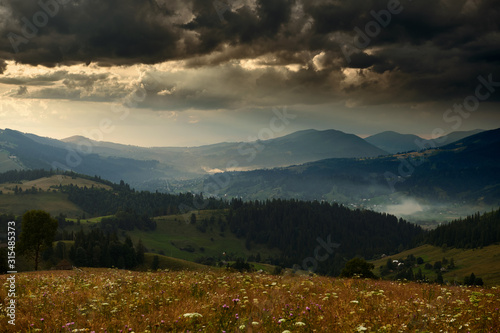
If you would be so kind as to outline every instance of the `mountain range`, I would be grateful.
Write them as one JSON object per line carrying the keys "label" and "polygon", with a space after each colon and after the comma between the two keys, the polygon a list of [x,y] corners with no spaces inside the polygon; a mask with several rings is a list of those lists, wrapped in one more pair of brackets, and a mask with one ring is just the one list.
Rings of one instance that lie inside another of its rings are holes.
{"label": "mountain range", "polygon": [[[500,205],[499,157],[497,153],[500,149],[500,130],[457,132],[430,141],[414,135],[385,132],[363,139],[357,136],[334,130],[304,130],[271,140],[248,142],[227,142],[197,147],[142,147],[95,141],[79,136],[58,140],[7,129],[0,131],[0,172],[16,169],[63,169],[89,175],[96,175],[114,182],[123,180],[137,189],[175,193],[190,191],[196,193],[202,192],[210,195],[251,199],[286,198],[335,201],[375,209],[379,206],[398,205],[404,197],[417,200],[422,204],[473,204]],[[421,147],[432,147],[423,152]]]}
{"label": "mountain range", "polygon": [[158,179],[188,179],[226,170],[239,171],[289,166],[329,158],[363,158],[387,155],[387,152],[369,143],[357,136],[334,130],[319,131],[313,130],[300,131],[281,137],[264,141],[223,143],[194,147],[153,147],[149,148],[105,142],[94,141],[81,136],[75,136],[61,140],[52,139],[5,129],[0,132],[0,149],[3,153],[4,170],[19,168],[49,168],[70,169],[84,174],[97,175],[113,181],[125,180],[131,184],[140,187],[143,182]]}
{"label": "mountain range", "polygon": [[367,208],[407,216],[412,216],[412,220],[420,222],[436,221],[464,216],[478,210],[485,211],[500,206],[500,155],[500,129],[478,133],[441,147],[418,152],[411,152],[364,159],[327,159],[288,167],[244,172],[228,172],[204,177],[195,181],[183,182],[171,182],[164,187],[174,192],[184,191],[201,192],[228,197],[240,197],[246,200],[262,200],[272,198],[292,198],[302,200],[318,200],[333,201],[351,205],[358,208]]}
{"label": "mountain range", "polygon": [[[259,192],[255,191],[251,199],[264,199],[271,192],[278,193],[282,196],[311,200],[319,199],[332,200],[373,198],[398,192],[438,201],[445,201],[449,199],[482,200],[490,200],[490,204],[499,204],[500,194],[500,178],[497,173],[500,169],[500,129],[480,133],[441,147],[420,152],[397,154],[368,159],[327,159],[290,167],[248,172],[231,173],[231,184],[222,191],[232,196],[244,196],[236,192],[248,193],[248,185],[237,185],[252,180],[254,184],[258,184]],[[213,177],[206,177],[204,181],[210,181]],[[267,188],[269,193],[263,196]]]}

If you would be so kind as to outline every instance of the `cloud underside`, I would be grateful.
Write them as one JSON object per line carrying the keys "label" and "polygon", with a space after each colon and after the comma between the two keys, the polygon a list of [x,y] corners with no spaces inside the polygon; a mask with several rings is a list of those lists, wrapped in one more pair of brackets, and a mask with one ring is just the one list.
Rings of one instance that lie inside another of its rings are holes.
{"label": "cloud underside", "polygon": [[[9,0],[0,5],[0,60],[0,83],[22,86],[9,91],[7,95],[20,98],[53,98],[101,101],[125,98],[139,85],[149,93],[136,104],[146,107],[181,111],[186,108],[211,109],[274,105],[278,99],[285,104],[312,104],[333,102],[349,98],[361,104],[409,103],[462,98],[474,92],[478,75],[500,77],[500,2],[495,0],[440,0],[398,1],[356,0],[342,1],[244,0],[224,1],[190,0],[116,0],[42,1],[49,13],[43,16],[39,1]],[[7,74],[11,62],[51,68],[42,74]],[[118,66],[139,66],[139,77],[133,82],[127,82],[112,72]],[[79,65],[80,71],[68,69]]]}

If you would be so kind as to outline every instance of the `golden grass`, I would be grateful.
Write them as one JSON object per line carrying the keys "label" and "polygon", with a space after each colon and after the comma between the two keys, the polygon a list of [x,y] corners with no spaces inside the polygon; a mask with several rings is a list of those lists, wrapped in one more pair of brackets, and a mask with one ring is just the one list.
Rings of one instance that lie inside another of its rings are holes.
{"label": "golden grass", "polygon": [[112,269],[84,269],[84,271],[58,271],[22,273],[16,275],[17,299],[16,326],[9,325],[5,312],[7,297],[6,276],[0,276],[1,292],[0,326],[3,332],[238,332],[463,332],[499,332],[500,291],[494,288],[488,289],[457,287],[443,287],[438,285],[402,284],[397,282],[316,277],[281,276],[253,273],[233,273],[222,271],[188,272],[134,272]]}

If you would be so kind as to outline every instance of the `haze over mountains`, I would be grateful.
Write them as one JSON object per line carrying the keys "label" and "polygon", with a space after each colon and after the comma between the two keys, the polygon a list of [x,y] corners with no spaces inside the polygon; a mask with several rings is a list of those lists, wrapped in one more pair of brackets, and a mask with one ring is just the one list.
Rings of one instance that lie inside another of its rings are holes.
{"label": "haze over mountains", "polygon": [[203,175],[226,171],[243,171],[267,168],[285,167],[332,158],[369,158],[407,151],[418,151],[424,148],[441,146],[482,131],[453,132],[446,137],[433,140],[425,140],[415,135],[403,134],[388,131],[362,139],[355,135],[335,130],[305,130],[269,140],[249,142],[226,142],[196,147],[143,147],[96,141],[80,136],[75,136],[60,140],[42,137],[32,134],[7,129],[0,132],[0,148],[4,153],[1,168],[6,170],[18,168],[52,168],[69,169],[86,174],[98,175],[114,181],[124,180],[140,188],[142,183],[158,179],[174,179],[178,180],[196,178]]}
{"label": "haze over mountains", "polygon": [[173,192],[186,191],[210,193],[214,195],[233,197],[240,197],[247,200],[262,200],[270,198],[291,198],[305,200],[325,200],[329,202],[335,201],[356,207],[388,212],[409,218],[414,221],[427,222],[447,220],[464,216],[473,212],[493,209],[500,206],[500,179],[498,175],[500,171],[500,129],[475,134],[437,149],[390,155],[367,159],[327,159],[290,167],[244,172],[228,172],[205,177],[196,181],[165,183],[165,189],[169,189]]}
{"label": "haze over mountains", "polygon": [[417,151],[433,147],[439,147],[462,139],[469,136],[483,132],[483,130],[478,129],[470,131],[461,131],[453,132],[447,135],[436,138],[433,140],[427,140],[412,134],[402,134],[392,131],[387,131],[367,137],[365,140],[377,147],[390,153],[398,153],[410,151]]}
{"label": "haze over mountains", "polygon": [[[500,186],[499,173],[500,130],[460,132],[452,133],[445,138],[426,140],[414,135],[385,132],[363,139],[357,136],[334,130],[306,130],[266,141],[224,143],[195,147],[154,147],[150,148],[94,141],[78,136],[57,140],[6,129],[0,131],[0,171],[25,168],[70,169],[83,174],[94,175],[116,182],[123,180],[138,189],[176,193],[189,191],[209,195],[250,199],[287,198],[335,201],[378,210],[384,209],[413,207],[413,212],[424,211],[423,205],[447,205],[492,206],[500,204]],[[393,154],[397,151],[414,151],[406,154]],[[422,147],[430,149],[420,152]]]}
{"label": "haze over mountains", "polygon": [[97,174],[114,181],[125,180],[136,186],[140,185],[143,181],[165,178],[187,179],[210,173],[229,170],[238,171],[289,166],[329,158],[350,158],[373,157],[387,154],[387,152],[376,147],[355,135],[333,130],[320,131],[312,130],[300,131],[281,137],[264,141],[228,143],[222,143],[197,147],[156,147],[148,148],[104,142],[97,142],[80,136],[76,136],[61,140],[50,139],[6,129],[0,133],[2,141],[1,148],[16,156],[19,163],[28,168],[49,167],[65,168],[92,175]]}
{"label": "haze over mountains", "polygon": [[[232,196],[240,196],[249,199],[264,199],[276,196],[309,200],[319,200],[317,199],[358,202],[366,199],[392,195],[396,192],[409,194],[437,202],[445,202],[449,200],[486,201],[491,204],[500,203],[500,179],[497,174],[500,169],[500,129],[480,133],[441,147],[424,151],[383,156],[369,159],[327,159],[290,167],[267,170],[257,170],[249,172],[233,172],[227,174],[231,179],[227,187],[223,187],[220,192]],[[206,177],[204,181],[208,183],[213,182],[215,177]]]}

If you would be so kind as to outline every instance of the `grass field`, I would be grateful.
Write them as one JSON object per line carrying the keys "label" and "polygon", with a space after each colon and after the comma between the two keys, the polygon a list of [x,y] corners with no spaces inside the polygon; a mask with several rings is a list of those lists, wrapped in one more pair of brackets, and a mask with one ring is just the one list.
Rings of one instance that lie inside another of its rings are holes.
{"label": "grass field", "polygon": [[106,216],[102,216],[90,218],[81,219],[75,218],[66,218],[67,221],[72,221],[70,222],[78,223],[78,220],[80,220],[80,225],[76,224],[72,227],[68,226],[66,227],[68,231],[78,231],[82,227],[83,227],[85,231],[86,227],[95,226],[97,222],[98,223],[102,221],[103,220],[101,219],[114,217],[114,215],[110,215]]}
{"label": "grass field", "polygon": [[16,297],[15,326],[9,324],[7,314],[7,276],[0,276],[0,282],[4,287],[0,289],[0,326],[5,333],[18,332],[213,332],[499,332],[500,322],[500,290],[458,287],[444,287],[437,285],[404,284],[399,282],[319,277],[281,276],[253,273],[233,273],[222,270],[192,271],[133,272],[113,269],[85,269],[81,270],[20,273],[15,275]]}
{"label": "grass field", "polygon": [[[110,189],[110,187],[87,179],[79,178],[73,178],[69,176],[61,175],[55,175],[50,177],[46,177],[31,181],[23,181],[19,183],[6,183],[0,184],[0,190],[2,193],[0,196],[0,213],[12,213],[16,215],[22,215],[25,211],[33,209],[41,209],[49,212],[52,216],[56,216],[61,213],[66,215],[71,218],[76,218],[86,213],[75,204],[68,200],[67,195],[56,191],[48,191],[52,188],[61,185],[67,185],[72,184],[80,186],[95,187]],[[14,191],[15,185],[24,190],[29,190],[33,188],[44,190],[36,194],[28,193],[18,195],[14,195]],[[0,153],[0,162],[1,160],[1,151]]]}
{"label": "grass field", "polygon": [[209,269],[210,267],[193,262],[181,259],[164,256],[150,253],[145,253],[145,262],[143,268],[146,270],[150,269],[153,261],[154,256],[158,256],[159,260],[159,269],[166,269],[176,271],[184,270],[193,271],[204,271]]}
{"label": "grass field", "polygon": [[[128,233],[135,244],[141,239],[145,246],[151,251],[158,253],[161,251],[168,256],[192,261],[201,256],[223,257],[223,253],[229,254],[233,257],[241,257],[246,258],[250,255],[260,253],[263,260],[269,256],[276,256],[280,254],[278,250],[271,250],[262,245],[252,245],[250,250],[246,249],[244,239],[239,239],[226,228],[222,233],[219,226],[216,223],[204,233],[197,229],[195,225],[186,223],[182,215],[173,215],[156,218],[157,228],[155,231],[144,231],[136,230]],[[221,211],[200,211],[197,215],[197,222],[205,218],[209,219],[213,214],[216,219],[224,213]]]}
{"label": "grass field", "polygon": [[[424,263],[418,267],[413,269],[415,273],[421,268],[423,273],[433,281],[436,277],[436,273],[432,270],[428,270],[424,268],[425,263],[431,262],[432,264],[437,261],[441,261],[445,257],[449,260],[453,257],[456,268],[447,272],[443,272],[443,279],[448,280],[451,284],[455,281],[462,283],[464,277],[474,273],[477,277],[481,277],[486,285],[496,285],[500,286],[500,245],[493,245],[478,249],[467,249],[469,250],[451,248],[443,250],[443,248],[430,245],[424,245],[389,257],[395,259],[405,258],[412,253],[416,257],[423,257]],[[386,264],[388,257],[371,262],[375,265],[374,273],[379,274],[379,267]]]}
{"label": "grass field", "polygon": [[71,216],[81,216],[84,212],[79,207],[68,200],[67,195],[59,192],[42,192],[35,194],[20,194],[22,195],[4,194],[0,195],[0,213],[12,213],[16,215],[21,215],[28,210],[39,209],[49,212],[52,216],[56,216],[62,213]]}

